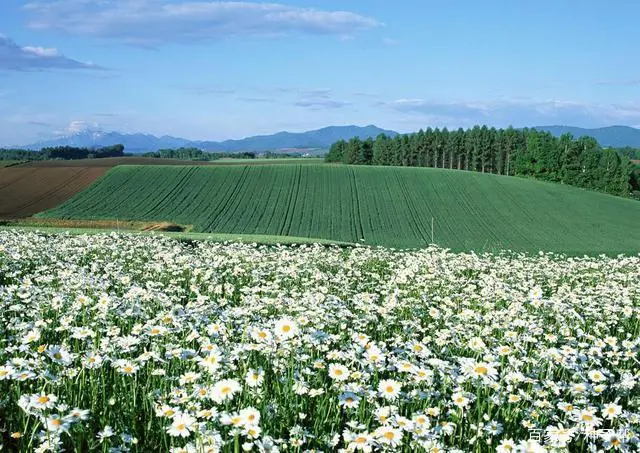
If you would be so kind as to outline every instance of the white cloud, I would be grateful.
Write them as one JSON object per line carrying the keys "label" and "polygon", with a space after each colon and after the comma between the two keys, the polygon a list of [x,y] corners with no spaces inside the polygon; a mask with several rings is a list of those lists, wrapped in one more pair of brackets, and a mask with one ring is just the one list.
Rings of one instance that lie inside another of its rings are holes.
{"label": "white cloud", "polygon": [[59,56],[57,49],[53,48],[34,47],[30,46],[25,46],[21,48],[25,52],[33,54],[37,56],[44,57],[54,57]]}
{"label": "white cloud", "polygon": [[33,29],[53,30],[80,35],[120,40],[132,44],[153,46],[170,43],[180,43],[244,35],[265,36],[287,35],[297,33],[345,36],[383,25],[375,19],[347,11],[328,11],[311,8],[305,8],[275,3],[265,3],[238,1],[188,1],[180,4],[169,0],[52,0],[31,2],[24,7],[33,17],[27,24]]}
{"label": "white cloud", "polygon": [[455,127],[468,127],[477,124],[487,124],[502,127],[512,125],[517,127],[551,125],[578,125],[584,127],[597,127],[618,124],[630,125],[640,123],[640,103],[632,102],[620,104],[585,103],[553,99],[537,101],[529,100],[496,101],[474,102],[470,101],[446,102],[418,99],[399,99],[394,101],[380,103],[380,105],[390,108],[396,111],[421,117],[432,125]]}
{"label": "white cloud", "polygon": [[67,128],[61,131],[57,131],[56,134],[62,135],[73,134],[81,132],[94,131],[100,131],[100,125],[95,122],[89,122],[82,120],[74,120],[76,121],[71,121]]}
{"label": "white cloud", "polygon": [[87,62],[82,62],[66,57],[58,52],[57,49],[32,46],[20,46],[10,39],[0,34],[0,70],[23,71],[27,71],[53,69],[102,69],[98,66]]}
{"label": "white cloud", "polygon": [[339,100],[320,98],[318,99],[306,99],[295,102],[294,105],[298,107],[302,107],[311,109],[315,110],[330,109],[344,108],[352,103],[344,101]]}

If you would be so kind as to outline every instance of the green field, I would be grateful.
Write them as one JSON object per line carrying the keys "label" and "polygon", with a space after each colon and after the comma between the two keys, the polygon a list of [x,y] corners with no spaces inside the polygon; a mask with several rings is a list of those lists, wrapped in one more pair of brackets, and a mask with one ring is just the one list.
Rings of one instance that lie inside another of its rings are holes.
{"label": "green field", "polygon": [[252,159],[248,158],[223,158],[211,161],[209,162],[212,164],[280,164],[320,164],[324,163],[324,158],[304,157],[306,158],[256,158]]}
{"label": "green field", "polygon": [[257,235],[308,237],[402,248],[423,247],[431,242],[431,224],[433,219],[435,243],[456,250],[491,251],[501,249],[535,252],[540,250],[573,253],[640,253],[640,202],[571,187],[520,178],[439,169],[308,165],[244,166],[196,167],[162,166],[122,166],[114,168],[83,192],[56,208],[39,215],[46,218],[166,221],[193,226],[191,231]]}
{"label": "green field", "polygon": [[10,167],[21,163],[24,161],[14,160],[0,160],[0,168],[6,167]]}

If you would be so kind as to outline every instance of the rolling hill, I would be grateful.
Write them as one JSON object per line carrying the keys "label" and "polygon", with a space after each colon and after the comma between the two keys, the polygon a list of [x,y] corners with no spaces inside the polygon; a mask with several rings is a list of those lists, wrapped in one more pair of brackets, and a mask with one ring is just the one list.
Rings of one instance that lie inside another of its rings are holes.
{"label": "rolling hill", "polygon": [[402,248],[422,247],[432,242],[456,250],[486,250],[507,249],[532,252],[541,250],[574,253],[640,253],[640,236],[636,233],[640,220],[640,202],[571,187],[520,178],[461,171],[426,168],[371,167],[319,165],[284,165],[240,166],[226,167],[122,166],[112,169],[90,187],[56,208],[42,213],[40,217],[54,219],[114,219],[138,221],[166,221],[193,226],[192,231],[203,232],[309,237]]}
{"label": "rolling hill", "polygon": [[370,125],[365,127],[353,126],[334,126],[300,133],[282,132],[271,135],[263,135],[250,137],[238,140],[228,140],[220,142],[210,141],[196,141],[170,136],[157,137],[149,134],[126,134],[115,132],[93,131],[83,131],[70,135],[26,145],[25,148],[38,150],[45,147],[66,146],[72,146],[93,148],[118,144],[124,145],[127,152],[139,153],[166,148],[193,147],[209,151],[231,152],[248,151],[263,151],[296,148],[300,149],[327,148],[336,141],[356,137],[364,138],[375,137],[382,132],[394,137],[397,133]]}

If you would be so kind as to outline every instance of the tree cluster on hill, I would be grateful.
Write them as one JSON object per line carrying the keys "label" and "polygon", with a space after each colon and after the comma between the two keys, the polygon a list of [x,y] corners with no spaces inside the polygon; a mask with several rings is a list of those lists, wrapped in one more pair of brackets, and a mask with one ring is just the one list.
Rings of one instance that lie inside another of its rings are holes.
{"label": "tree cluster on hill", "polygon": [[119,144],[115,145],[93,149],[65,146],[44,148],[39,151],[35,151],[20,149],[0,149],[0,160],[71,160],[93,158],[118,157],[124,156],[124,146]]}
{"label": "tree cluster on hill", "polygon": [[207,152],[197,148],[183,148],[171,149],[161,149],[157,151],[144,153],[142,157],[148,157],[166,159],[173,159],[199,161],[212,161],[224,158],[254,159],[257,155],[253,152],[230,153],[228,152]]}
{"label": "tree cluster on hill", "polygon": [[636,160],[640,161],[640,149],[634,148],[627,146],[628,147],[618,148],[614,148],[616,152],[618,152],[621,156],[625,156],[631,160]]}
{"label": "tree cluster on hill", "polygon": [[340,140],[332,145],[326,157],[326,161],[350,164],[371,165],[414,166],[465,170],[504,175],[523,176],[587,188],[622,196],[629,196],[632,190],[638,190],[636,181],[632,178],[632,167],[628,158],[611,149],[603,149],[592,137],[583,137],[576,139],[568,133],[556,138],[549,133],[532,129],[499,129],[476,126],[467,130],[429,129],[392,138],[382,134],[375,139],[362,140],[355,138],[348,141]]}

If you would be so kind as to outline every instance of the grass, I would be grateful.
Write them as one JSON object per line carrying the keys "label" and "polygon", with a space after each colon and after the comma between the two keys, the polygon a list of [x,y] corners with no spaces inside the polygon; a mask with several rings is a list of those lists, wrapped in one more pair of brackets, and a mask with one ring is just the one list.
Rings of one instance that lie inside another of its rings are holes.
{"label": "grass", "polygon": [[317,238],[286,236],[241,234],[217,233],[178,232],[166,231],[142,231],[123,227],[118,230],[114,227],[109,228],[91,227],[65,227],[47,226],[45,221],[39,226],[19,224],[0,225],[0,231],[12,231],[35,232],[53,235],[67,233],[71,235],[90,235],[110,233],[116,231],[133,235],[146,236],[162,235],[178,240],[189,241],[234,242],[253,244],[274,245],[279,244],[283,245],[300,244],[319,244],[344,246],[355,245],[350,243]]}
{"label": "grass", "polygon": [[454,250],[491,251],[501,249],[529,252],[543,250],[574,254],[589,253],[636,253],[640,251],[640,238],[636,232],[640,221],[640,204],[634,201],[572,187],[519,178],[440,169],[303,165],[235,165],[201,167],[123,166],[112,169],[89,188],[56,208],[42,213],[40,218],[59,219],[113,219],[156,222],[164,221],[193,226],[192,232],[305,237],[401,248],[423,247],[432,242]]}
{"label": "grass", "polygon": [[0,168],[4,168],[9,167],[20,164],[25,161],[15,160],[0,160]]}
{"label": "grass", "polygon": [[209,162],[212,164],[217,164],[215,163],[224,164],[271,164],[320,164],[324,163],[324,158],[257,158],[253,159],[247,158],[222,158],[220,159]]}

